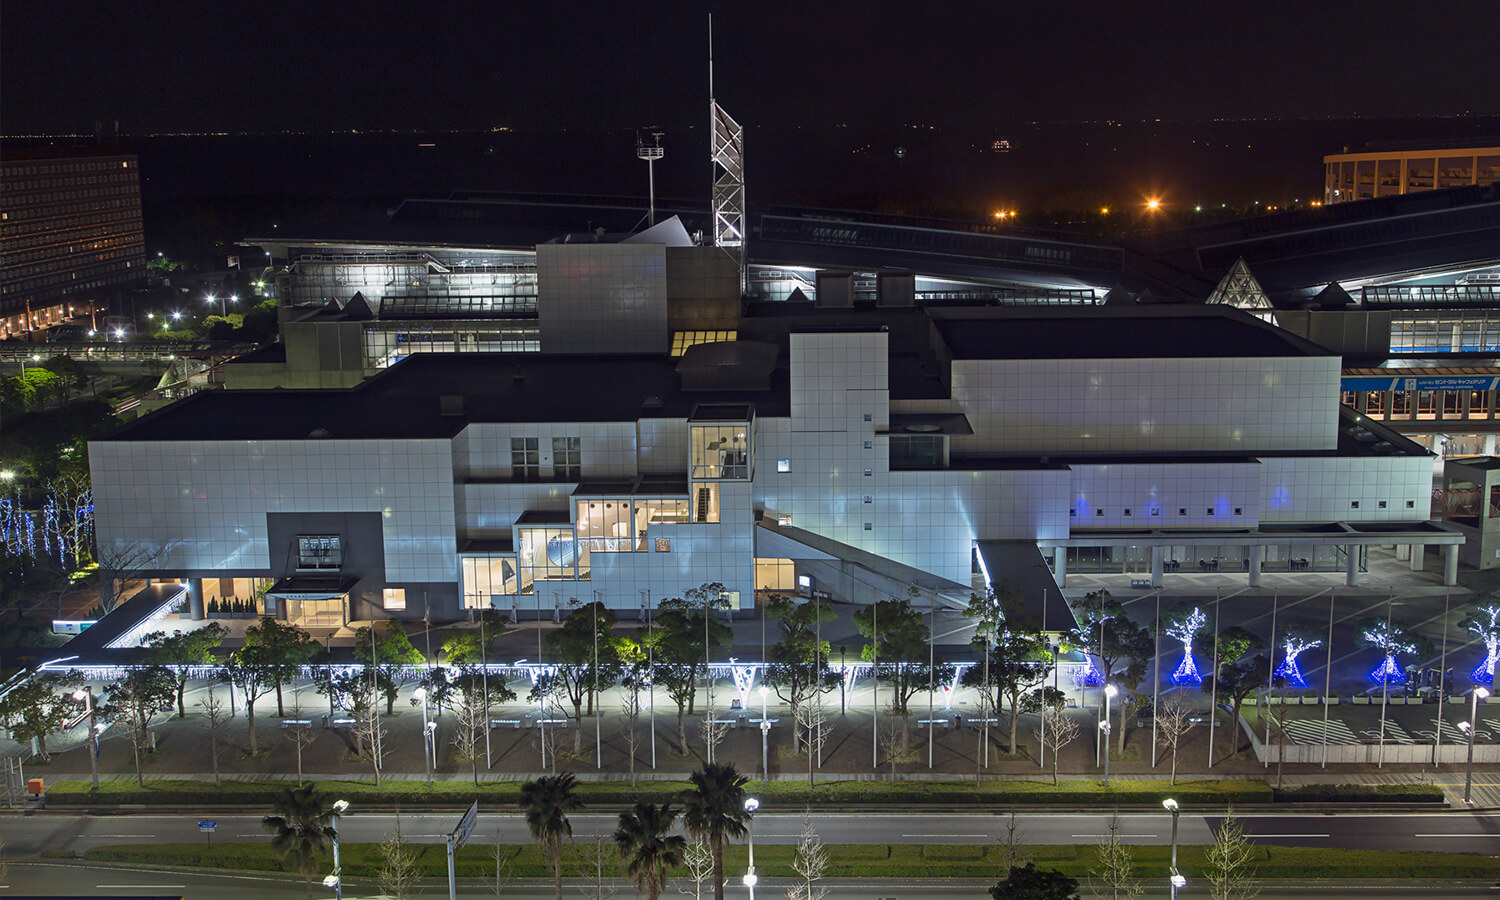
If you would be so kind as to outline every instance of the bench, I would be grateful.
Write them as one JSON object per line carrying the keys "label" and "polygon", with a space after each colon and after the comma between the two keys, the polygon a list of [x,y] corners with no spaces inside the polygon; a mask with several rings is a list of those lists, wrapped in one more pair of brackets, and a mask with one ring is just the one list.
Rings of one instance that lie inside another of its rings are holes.
{"label": "bench", "polygon": [[932,725],[948,726],[949,720],[945,719],[932,719],[926,720],[919,719],[916,724],[923,726]]}
{"label": "bench", "polygon": [[281,728],[298,727],[310,727],[313,722],[309,719],[281,719]]}
{"label": "bench", "polygon": [[520,719],[491,719],[491,727],[512,727],[516,729],[521,729],[524,725],[524,721]]}
{"label": "bench", "polygon": [[336,718],[329,720],[329,724],[334,727],[351,727],[357,724],[357,720],[353,718]]}
{"label": "bench", "polygon": [[1149,589],[1153,587],[1150,579],[1132,579],[1130,587],[1138,589]]}
{"label": "bench", "polygon": [[1337,696],[1330,696],[1323,698],[1324,702],[1330,705],[1338,705],[1341,699]]}

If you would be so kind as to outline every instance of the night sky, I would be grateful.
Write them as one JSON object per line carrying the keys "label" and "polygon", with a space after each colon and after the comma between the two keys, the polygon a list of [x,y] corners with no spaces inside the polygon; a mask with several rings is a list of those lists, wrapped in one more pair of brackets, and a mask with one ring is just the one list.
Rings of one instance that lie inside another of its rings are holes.
{"label": "night sky", "polygon": [[1358,0],[1227,2],[952,2],[781,3],[407,2],[111,3],[94,0],[10,0],[0,6],[0,127],[5,133],[93,132],[96,120],[125,132],[290,130],[675,125],[702,121],[706,94],[706,12],[714,11],[720,100],[744,123],[805,125],[925,123],[945,127],[1096,119],[1439,115],[1500,112],[1500,68],[1494,57],[1494,33],[1480,1],[1412,4]]}

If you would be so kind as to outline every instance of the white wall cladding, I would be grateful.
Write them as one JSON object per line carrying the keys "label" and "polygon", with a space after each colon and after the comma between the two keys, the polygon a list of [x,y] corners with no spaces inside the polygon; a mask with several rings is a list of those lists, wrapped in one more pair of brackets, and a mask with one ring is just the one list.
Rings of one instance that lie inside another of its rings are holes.
{"label": "white wall cladding", "polygon": [[511,461],[511,438],[537,438],[540,457],[540,478],[551,478],[555,475],[552,438],[580,437],[582,474],[585,479],[633,477],[637,472],[636,427],[634,422],[589,423],[548,423],[473,424],[464,429],[453,441],[453,468],[460,478],[489,478],[508,479],[513,476]]}
{"label": "white wall cladding", "polygon": [[1424,521],[1430,516],[1432,457],[1270,457],[1262,459],[1261,521],[1265,523],[1340,522],[1405,522]]}
{"label": "white wall cladding", "polygon": [[570,511],[572,504],[572,495],[575,485],[570,482],[472,482],[455,485],[455,511],[460,536],[472,539],[510,539],[513,525],[525,511]]}
{"label": "white wall cladding", "polygon": [[651,419],[643,418],[636,425],[639,470],[643,474],[660,474],[682,476],[688,471],[688,430],[686,421],[679,419]]}
{"label": "white wall cladding", "polygon": [[452,450],[449,440],[326,440],[294,441],[91,442],[89,451],[96,506],[96,526],[100,547],[167,546],[159,569],[269,569],[266,514],[308,512],[381,512],[386,573],[388,581],[454,581],[457,576]]}
{"label": "white wall cladding", "polygon": [[1183,450],[1241,452],[1247,455],[1274,450],[1321,450],[1335,447],[1340,366],[1338,357],[1281,357],[1269,358],[1100,359],[1096,360],[955,360],[952,365],[952,397],[966,412],[976,434],[953,439],[955,453],[1179,452]]}
{"label": "white wall cladding", "polygon": [[1243,462],[1071,465],[1069,512],[1073,528],[1107,527],[1150,528],[1237,526],[1254,526],[1258,520],[1261,497],[1261,474],[1258,462]]}

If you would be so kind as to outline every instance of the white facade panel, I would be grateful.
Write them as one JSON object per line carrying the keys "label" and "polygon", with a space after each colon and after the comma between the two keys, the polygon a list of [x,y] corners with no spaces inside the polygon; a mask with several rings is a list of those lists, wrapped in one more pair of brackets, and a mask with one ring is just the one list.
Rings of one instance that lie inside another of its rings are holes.
{"label": "white facade panel", "polygon": [[1261,498],[1261,472],[1257,462],[1217,463],[1111,464],[1071,466],[1071,489],[1068,514],[1074,528],[1162,528],[1185,527],[1200,528],[1222,526],[1253,527],[1258,521]]}
{"label": "white facade panel", "polygon": [[1424,521],[1431,515],[1432,457],[1279,457],[1262,459],[1262,523],[1343,522],[1405,522]]}
{"label": "white facade panel", "polygon": [[543,352],[552,353],[666,353],[670,336],[667,320],[666,247],[660,244],[545,244],[537,246],[538,310]]}

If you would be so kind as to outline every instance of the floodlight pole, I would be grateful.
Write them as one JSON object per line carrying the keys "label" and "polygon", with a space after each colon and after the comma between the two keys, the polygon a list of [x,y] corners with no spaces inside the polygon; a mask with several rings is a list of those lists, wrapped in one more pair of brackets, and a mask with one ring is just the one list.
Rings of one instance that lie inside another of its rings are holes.
{"label": "floodlight pole", "polygon": [[1466,806],[1471,804],[1472,771],[1474,740],[1478,722],[1477,713],[1478,700],[1489,696],[1489,691],[1482,687],[1476,685],[1472,692],[1472,710],[1470,726],[1467,730],[1468,734],[1468,744],[1465,783],[1464,802]]}
{"label": "floodlight pole", "polygon": [[1171,890],[1171,897],[1176,900],[1179,883],[1186,881],[1178,873],[1177,864],[1178,828],[1179,806],[1175,800],[1170,798],[1163,801],[1163,806],[1172,814],[1171,851],[1170,878]]}
{"label": "floodlight pole", "polygon": [[1099,724],[1099,730],[1103,739],[1103,786],[1107,788],[1109,784],[1109,774],[1110,750],[1109,743],[1110,725],[1109,720],[1111,699],[1119,692],[1115,685],[1107,684],[1102,688],[1104,717]]}
{"label": "floodlight pole", "polygon": [[91,767],[91,778],[92,790],[97,792],[99,788],[98,765],[98,745],[95,707],[92,700],[92,686],[87,684],[80,691],[86,704],[86,709],[88,720],[88,750]]}

